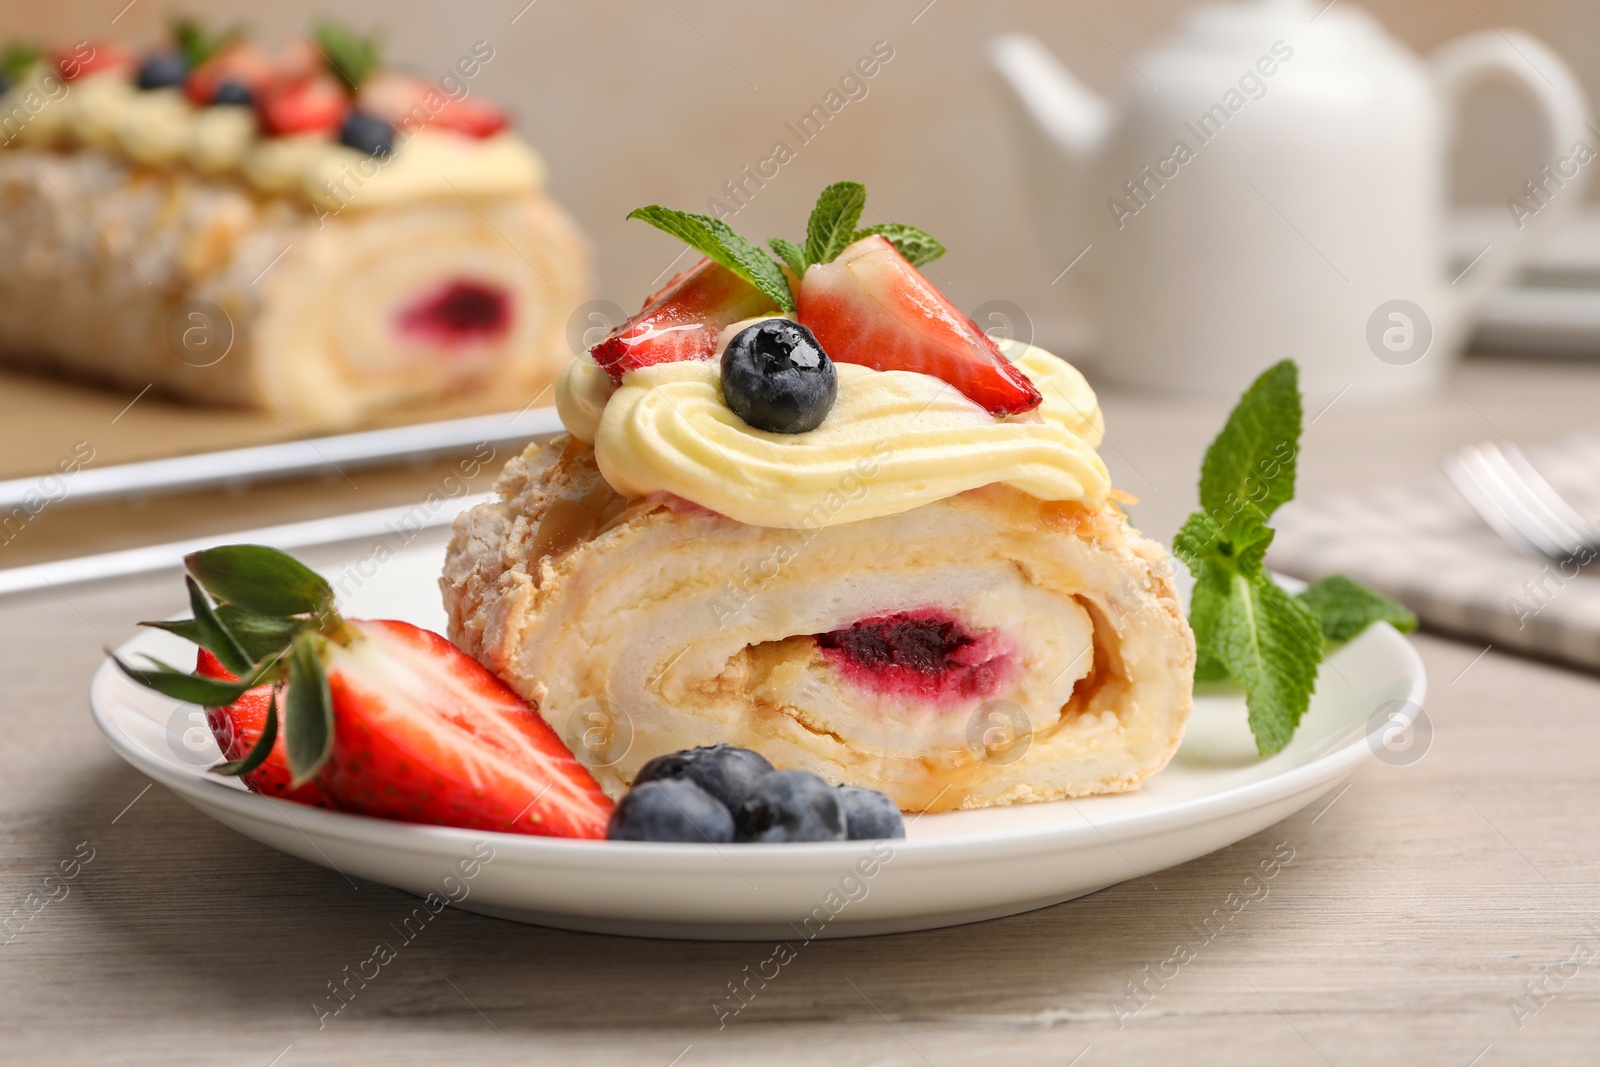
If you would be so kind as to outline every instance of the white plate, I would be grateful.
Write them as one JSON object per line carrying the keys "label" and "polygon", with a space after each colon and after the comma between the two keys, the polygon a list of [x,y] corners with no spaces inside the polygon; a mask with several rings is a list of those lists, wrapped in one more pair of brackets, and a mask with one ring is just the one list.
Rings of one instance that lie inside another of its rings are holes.
{"label": "white plate", "polygon": [[[1310,710],[1290,745],[1270,759],[1257,756],[1241,698],[1230,693],[1200,696],[1185,739],[1172,763],[1133,794],[913,818],[905,841],[868,843],[718,846],[583,842],[412,825],[311,808],[251,794],[236,782],[208,775],[204,768],[220,757],[198,711],[138,687],[105,662],[92,680],[93,717],[119,755],[208,815],[252,838],[311,862],[485,914],[561,928],[636,936],[756,940],[869,935],[961,924],[1040,908],[1191,860],[1262,830],[1309,804],[1378,749],[1375,730],[1389,730],[1390,712],[1413,716],[1424,700],[1425,670],[1411,646],[1389,626],[1379,624],[1325,663]],[[402,551],[374,572],[372,561],[353,561],[332,579],[351,617],[395,617],[440,630],[444,623],[436,586],[441,552],[431,548]],[[148,630],[121,647],[124,657],[146,651],[175,662],[188,655],[186,642]]]}

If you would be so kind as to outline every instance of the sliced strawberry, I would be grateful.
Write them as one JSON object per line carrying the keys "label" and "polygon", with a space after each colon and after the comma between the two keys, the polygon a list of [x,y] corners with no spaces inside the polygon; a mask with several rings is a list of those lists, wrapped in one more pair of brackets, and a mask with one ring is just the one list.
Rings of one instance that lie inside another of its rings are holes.
{"label": "sliced strawberry", "polygon": [[82,41],[71,47],[57,50],[52,56],[52,65],[62,78],[67,81],[93,74],[131,67],[133,62],[131,54],[121,46],[108,41]]}
{"label": "sliced strawberry", "polygon": [[[288,643],[260,676],[288,684],[280,710],[279,741],[256,773],[288,774],[287,766],[313,780],[330,807],[377,817],[488,831],[602,840],[614,805],[537,711],[498,678],[442,636],[401,621],[344,620],[333,608],[334,592],[325,579],[282,552],[259,545],[225,545],[187,555],[189,593],[196,617],[180,624],[148,623],[170,631],[201,634],[234,625],[258,644]],[[199,674],[186,675],[158,663],[140,669],[112,657],[132,680],[177,700],[228,699],[239,690],[207,679],[228,676],[220,663],[202,651]],[[230,755],[243,755],[262,732],[270,690],[263,687],[245,691],[209,721]]]}
{"label": "sliced strawberry", "polygon": [[386,120],[398,130],[440,129],[481,139],[502,131],[510,124],[507,113],[495,105],[470,97],[452,99],[439,84],[418,76],[395,71],[385,71],[376,75],[362,86],[359,101],[362,109]]}
{"label": "sliced strawberry", "polygon": [[329,61],[321,49],[309,38],[302,36],[293,36],[274,54],[272,61],[278,80],[286,82],[308,78],[328,71]]}
{"label": "sliced strawberry", "polygon": [[257,105],[258,116],[268,133],[275,136],[303,134],[337,134],[349,110],[348,96],[342,85],[330,75],[317,75],[266,86]]}
{"label": "sliced strawberry", "polygon": [[197,106],[208,106],[214,101],[217,90],[224,82],[237,82],[259,96],[277,75],[273,62],[265,52],[253,44],[239,43],[222,49],[190,73],[184,88],[189,101]]}
{"label": "sliced strawberry", "polygon": [[626,371],[666,362],[712,359],[719,335],[723,328],[742,319],[779,311],[768,297],[734,273],[707,258],[677,276],[649,298],[641,310],[590,351],[594,358],[619,383]]}
{"label": "sliced strawberry", "polygon": [[346,620],[347,641],[328,640],[323,658],[333,705],[334,733],[332,752],[317,781],[338,808],[374,816],[481,830],[581,838],[604,838],[612,804],[590,774],[534,709],[499,679],[443,637],[403,622]]}
{"label": "sliced strawberry", "polygon": [[809,328],[833,361],[861,364],[875,369],[914,371],[942,379],[998,417],[1034,409],[1043,398],[1025,374],[1006,359],[994,342],[965,317],[885,238],[874,234],[851,244],[832,262],[810,266],[802,279],[798,295],[798,321]]}
{"label": "sliced strawberry", "polygon": [[471,137],[480,139],[492,136],[507,128],[510,121],[508,113],[496,105],[484,100],[465,97],[460,99],[450,100],[434,119],[435,126]]}
{"label": "sliced strawberry", "polygon": [[[259,739],[266,722],[273,686],[264,685],[247,691],[230,706],[206,708],[207,721],[226,759],[231,761],[244,758]],[[247,787],[260,794],[317,806],[327,806],[327,800],[315,783],[307,783],[297,788],[292,787],[282,729],[267,759],[253,770],[239,777]],[[235,677],[208,651],[202,647],[198,652],[197,674],[232,681]]]}

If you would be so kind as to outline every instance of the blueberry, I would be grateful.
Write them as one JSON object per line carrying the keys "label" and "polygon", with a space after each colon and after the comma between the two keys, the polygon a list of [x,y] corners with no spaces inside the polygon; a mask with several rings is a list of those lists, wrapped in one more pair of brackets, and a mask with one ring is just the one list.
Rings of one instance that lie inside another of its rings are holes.
{"label": "blueberry", "polygon": [[189,72],[187,63],[182,55],[174,53],[160,53],[143,59],[138,70],[136,84],[140,90],[149,90],[180,86],[186,81]]}
{"label": "blueberry", "polygon": [[645,764],[634,779],[634,786],[656,780],[685,779],[692,781],[732,810],[736,809],[751,785],[760,777],[773,771],[773,765],[758,753],[726,744],[718,744],[656,757]]}
{"label": "blueberry", "polygon": [[837,397],[837,376],[833,363],[809,330],[795,321],[771,318],[738,332],[729,342],[720,360],[724,401],[744,422],[757,429],[781,433],[803,433],[821,425]]}
{"label": "blueberry", "polygon": [[847,835],[850,840],[900,839],[905,837],[905,828],[898,805],[883,792],[854,786],[841,786],[835,791],[845,814]]}
{"label": "blueberry", "polygon": [[609,820],[607,837],[611,840],[726,844],[734,839],[734,821],[726,806],[689,780],[677,779],[650,782],[633,788],[619,802]]}
{"label": "blueberry", "polygon": [[387,157],[393,150],[393,130],[389,123],[377,117],[353,111],[345,121],[340,132],[340,143],[376,157]]}
{"label": "blueberry", "polygon": [[738,841],[755,843],[774,843],[846,840],[845,815],[835,791],[825,780],[810,772],[795,770],[781,770],[766,774],[754,782],[735,814]]}
{"label": "blueberry", "polygon": [[215,105],[252,106],[254,102],[253,94],[249,87],[243,83],[235,80],[224,80],[217,87],[213,94],[211,103]]}

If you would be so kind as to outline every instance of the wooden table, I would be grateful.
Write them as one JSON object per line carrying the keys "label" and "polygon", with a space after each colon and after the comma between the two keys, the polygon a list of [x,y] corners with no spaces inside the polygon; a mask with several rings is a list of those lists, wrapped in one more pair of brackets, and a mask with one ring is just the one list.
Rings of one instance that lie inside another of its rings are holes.
{"label": "wooden table", "polygon": [[[0,904],[21,907],[74,852],[94,858],[0,950],[0,1059],[17,1063],[468,1064],[953,1063],[1128,1064],[1596,1063],[1600,1043],[1600,680],[1430,636],[1416,638],[1430,674],[1431,749],[1408,767],[1370,763],[1342,790],[1270,830],[1206,858],[1060,906],[1004,920],[926,933],[814,944],[722,1031],[711,1006],[770,946],[642,941],[549,931],[450,911],[322,1030],[312,1006],[331,981],[366,957],[411,899],[277,854],[204,817],[117,760],[89,722],[84,689],[105,645],[125,639],[134,621],[181,607],[178,583],[171,575],[1,601]],[[1600,410],[1600,369],[1475,360],[1436,402],[1378,409],[1341,398],[1306,434],[1302,495],[1430,472],[1447,448],[1500,433],[1528,442],[1592,424]],[[1226,405],[1110,395],[1108,460],[1121,486],[1145,499],[1135,515],[1151,534],[1167,537],[1193,502],[1198,457]],[[150,504],[134,524],[141,538],[278,521],[283,489],[237,497]],[[1145,977],[1278,847],[1294,853],[1267,895],[1238,916],[1159,989]],[[422,494],[439,473],[373,474],[298,490],[296,509],[332,513]],[[64,510],[31,532],[53,544],[117,539],[127,516]],[[1130,1017],[1130,982],[1155,991]]]}

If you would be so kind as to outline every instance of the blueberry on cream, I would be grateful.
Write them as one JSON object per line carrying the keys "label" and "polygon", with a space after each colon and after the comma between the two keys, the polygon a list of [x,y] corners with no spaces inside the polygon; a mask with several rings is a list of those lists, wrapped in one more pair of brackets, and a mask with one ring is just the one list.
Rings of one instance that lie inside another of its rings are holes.
{"label": "blueberry on cream", "polygon": [[136,86],[142,90],[150,90],[182,86],[188,77],[189,67],[183,56],[175,53],[158,53],[144,59],[139,66],[136,77]]}
{"label": "blueberry on cream", "polygon": [[807,328],[789,319],[771,318],[738,332],[729,342],[721,357],[722,391],[727,404],[740,418],[756,429],[789,434],[804,433],[821,425],[837,398],[837,377],[831,360]]}

